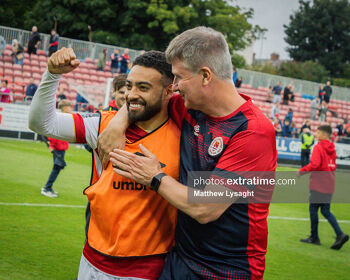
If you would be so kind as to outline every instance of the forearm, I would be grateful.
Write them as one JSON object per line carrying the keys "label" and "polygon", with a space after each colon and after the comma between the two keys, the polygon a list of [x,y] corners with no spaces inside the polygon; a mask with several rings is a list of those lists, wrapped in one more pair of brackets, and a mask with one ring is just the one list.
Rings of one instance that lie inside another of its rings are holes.
{"label": "forearm", "polygon": [[43,76],[42,80],[34,96],[30,107],[29,120],[29,128],[35,132],[47,136],[71,142],[75,142],[75,138],[73,118],[71,114],[57,113],[56,110],[56,95],[61,75],[55,75],[46,71]]}
{"label": "forearm", "polygon": [[166,175],[162,180],[158,190],[158,193],[171,204],[178,209],[190,216],[194,219],[203,224],[217,220],[221,215],[230,205],[228,204],[218,204],[210,203],[212,204],[188,203],[188,187],[180,183],[171,177]]}

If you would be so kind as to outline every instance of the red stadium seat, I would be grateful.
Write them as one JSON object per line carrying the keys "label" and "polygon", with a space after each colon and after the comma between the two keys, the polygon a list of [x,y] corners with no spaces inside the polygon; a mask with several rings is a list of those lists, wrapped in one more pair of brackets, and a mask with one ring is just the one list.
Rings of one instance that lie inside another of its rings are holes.
{"label": "red stadium seat", "polygon": [[86,58],[85,61],[87,63],[88,63],[92,64],[93,62],[94,61],[90,58]]}
{"label": "red stadium seat", "polygon": [[37,66],[32,66],[31,69],[32,72],[35,73],[39,73],[40,75],[41,71],[40,68]]}
{"label": "red stadium seat", "polygon": [[32,59],[31,62],[31,66],[35,66],[39,67],[40,63],[39,65],[39,60],[34,59],[36,60]]}
{"label": "red stadium seat", "polygon": [[13,70],[17,70],[22,71],[22,66],[18,64],[14,64],[13,66]]}
{"label": "red stadium seat", "polygon": [[8,50],[12,51],[12,45],[11,44],[7,44],[5,48],[5,50]]}
{"label": "red stadium seat", "polygon": [[37,50],[37,55],[40,56],[46,56],[46,52],[43,50]]}

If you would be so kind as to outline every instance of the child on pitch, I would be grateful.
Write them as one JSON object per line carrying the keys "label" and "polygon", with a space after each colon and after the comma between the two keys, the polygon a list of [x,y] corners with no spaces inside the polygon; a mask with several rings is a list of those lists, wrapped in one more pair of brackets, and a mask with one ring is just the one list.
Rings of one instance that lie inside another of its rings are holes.
{"label": "child on pitch", "polygon": [[[53,154],[53,162],[54,164],[46,185],[41,189],[41,194],[45,196],[53,198],[58,197],[58,193],[54,191],[52,187],[56,179],[60,172],[66,165],[66,163],[64,159],[65,153],[69,146],[69,143],[65,141],[52,138],[48,138],[50,143],[49,148],[50,152]],[[63,113],[72,113],[73,105],[71,101],[65,99],[59,102],[58,107]]]}
{"label": "child on pitch", "polygon": [[[309,164],[301,168],[298,173],[299,176],[311,171],[310,178],[309,188],[310,190],[310,202],[309,209],[311,224],[311,236],[299,241],[317,245],[321,245],[318,233],[318,210],[320,207],[322,215],[328,220],[336,234],[336,240],[331,247],[331,249],[339,250],[349,239],[349,235],[343,233],[334,215],[330,211],[330,205],[333,192],[334,194],[335,184],[336,157],[336,152],[334,144],[330,141],[330,137],[332,134],[332,128],[328,125],[322,125],[317,128],[316,137],[318,144],[313,149],[310,162]],[[315,172],[317,171],[324,171],[322,172]]]}

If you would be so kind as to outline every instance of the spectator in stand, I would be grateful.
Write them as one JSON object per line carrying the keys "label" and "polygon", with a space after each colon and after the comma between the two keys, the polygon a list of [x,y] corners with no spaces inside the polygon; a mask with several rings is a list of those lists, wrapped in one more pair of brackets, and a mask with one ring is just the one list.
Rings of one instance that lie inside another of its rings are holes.
{"label": "spectator in stand", "polygon": [[105,48],[104,48],[101,53],[100,53],[98,57],[97,68],[100,71],[104,71],[104,68],[106,64],[107,53],[107,49]]}
{"label": "spectator in stand", "polygon": [[64,92],[65,92],[65,87],[61,86],[59,90],[59,93],[57,97],[57,105],[58,107],[58,103],[63,100],[67,99],[67,98]]}
{"label": "spectator in stand", "polygon": [[0,57],[2,54],[2,50],[3,52],[6,48],[6,42],[3,36],[0,35]]}
{"label": "spectator in stand", "polygon": [[111,56],[111,73],[113,74],[118,73],[119,69],[119,50],[117,49],[115,49],[113,54]]}
{"label": "spectator in stand", "polygon": [[236,88],[240,88],[242,84],[242,79],[243,78],[239,77],[236,82],[235,85]]}
{"label": "spectator in stand", "polygon": [[109,107],[105,108],[104,111],[118,111],[118,108],[121,108],[125,102],[126,98],[125,99],[126,87],[126,83],[127,75],[125,74],[120,74],[114,78],[113,83],[113,96],[112,100],[109,104]]}
{"label": "spectator in stand", "polygon": [[232,80],[233,78],[233,82],[235,85],[238,77],[237,74],[237,71],[235,67],[233,67],[233,73]]}
{"label": "spectator in stand", "polygon": [[273,124],[275,130],[276,136],[281,136],[282,130],[281,122],[280,121],[278,118],[278,117],[277,115],[274,119]]}
{"label": "spectator in stand", "polygon": [[12,98],[10,94],[10,89],[8,87],[8,82],[7,80],[3,80],[1,83],[0,94],[0,102],[5,103],[11,103],[12,99],[11,101]]}
{"label": "spectator in stand", "polygon": [[52,28],[51,33],[49,44],[49,57],[58,50],[58,47],[59,35],[57,34],[55,29],[53,29]]}
{"label": "spectator in stand", "polygon": [[323,89],[324,93],[325,91],[324,97],[324,101],[328,104],[330,102],[330,98],[332,94],[332,89],[331,85],[330,87],[331,83],[330,81],[327,81],[326,85]]}
{"label": "spectator in stand", "polygon": [[344,136],[345,129],[344,128],[344,119],[340,119],[340,120],[339,124],[336,125],[336,129],[338,129],[338,136],[340,137]]}
{"label": "spectator in stand", "polygon": [[283,103],[284,105],[288,105],[289,100],[290,101],[293,94],[292,91],[292,84],[289,84],[288,86],[284,88],[283,97]]}
{"label": "spectator in stand", "polygon": [[292,137],[291,130],[291,124],[289,120],[290,119],[285,119],[283,123],[282,130],[282,136],[286,138],[290,138]]}
{"label": "spectator in stand", "polygon": [[299,240],[302,242],[308,243],[316,245],[321,245],[318,233],[318,209],[321,208],[321,212],[331,225],[336,234],[336,240],[331,247],[331,249],[339,250],[349,239],[349,235],[343,233],[334,215],[330,211],[330,205],[335,186],[335,180],[336,160],[337,156],[334,144],[329,141],[332,131],[331,127],[328,125],[323,125],[317,128],[316,136],[318,143],[313,150],[310,163],[299,170],[298,175],[302,175],[308,172],[317,171],[327,171],[325,172],[315,172],[311,173],[309,186],[310,194],[310,202],[309,209],[311,225],[311,234],[308,238]]}
{"label": "spectator in stand", "polygon": [[34,82],[34,80],[32,76],[30,79],[30,82],[27,87],[25,95],[26,99],[32,99],[37,89],[37,85]]}
{"label": "spectator in stand", "polygon": [[285,117],[284,121],[289,120],[289,123],[292,123],[293,119],[293,112],[292,108],[289,108],[288,112]]}
{"label": "spectator in stand", "polygon": [[280,104],[278,103],[275,104],[274,103],[271,109],[270,115],[271,119],[273,119],[277,116],[275,115],[279,115],[280,111]]}
{"label": "spectator in stand", "polygon": [[291,126],[291,130],[292,138],[297,138],[298,136],[298,130],[294,121],[293,123],[292,121]]}
{"label": "spectator in stand", "polygon": [[328,105],[326,101],[324,99],[321,104],[319,108],[319,116],[318,120],[322,122],[324,122],[326,120],[326,116],[328,109]]}
{"label": "spectator in stand", "polygon": [[14,57],[14,64],[18,64],[22,66],[23,65],[24,55],[24,49],[22,45],[17,41],[19,40],[14,39],[12,42],[12,49],[13,51],[11,55]]}
{"label": "spectator in stand", "polygon": [[267,88],[267,97],[266,102],[268,103],[272,103],[273,99],[272,86],[269,86],[268,90]]}
{"label": "spectator in stand", "polygon": [[311,148],[313,146],[314,142],[314,136],[310,133],[310,129],[306,127],[305,127],[302,132],[301,137],[302,146],[301,147],[301,166],[303,167],[309,164],[309,160]]}
{"label": "spectator in stand", "polygon": [[319,88],[318,96],[319,98],[319,103],[322,103],[325,93],[323,85],[320,85]]}
{"label": "spectator in stand", "polygon": [[130,62],[129,49],[125,49],[123,55],[119,58],[120,64],[120,73],[122,74],[126,74],[128,70],[128,65]]}
{"label": "spectator in stand", "polygon": [[36,26],[33,26],[32,28],[32,32],[29,38],[28,45],[28,51],[27,49],[28,54],[36,54],[38,48],[41,42],[40,35]]}
{"label": "spectator in stand", "polygon": [[313,99],[310,104],[310,118],[311,120],[315,120],[316,118],[316,112],[319,107],[320,102],[319,101],[319,97],[317,97]]}
{"label": "spectator in stand", "polygon": [[278,82],[276,86],[273,87],[272,91],[274,95],[273,99],[273,103],[280,103],[281,101],[281,82]]}
{"label": "spectator in stand", "polygon": [[[41,194],[45,196],[53,198],[58,197],[58,193],[54,191],[52,187],[56,179],[60,172],[67,165],[64,159],[65,155],[65,151],[69,148],[69,143],[65,141],[52,138],[48,138],[50,143],[49,148],[50,151],[53,155],[53,162],[54,164],[51,172],[47,182],[41,190]],[[68,100],[63,100],[58,104],[58,108],[63,112],[61,113],[66,113],[71,114],[73,109],[73,104]]]}

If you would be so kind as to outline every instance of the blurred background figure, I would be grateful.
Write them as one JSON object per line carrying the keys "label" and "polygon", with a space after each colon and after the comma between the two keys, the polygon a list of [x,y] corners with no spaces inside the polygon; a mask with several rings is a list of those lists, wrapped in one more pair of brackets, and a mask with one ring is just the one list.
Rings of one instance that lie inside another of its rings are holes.
{"label": "blurred background figure", "polygon": [[119,54],[119,50],[117,49],[116,48],[111,56],[111,73],[114,74],[118,73],[119,69],[119,58],[120,58]]}
{"label": "blurred background figure", "polygon": [[301,137],[302,146],[301,147],[301,166],[303,167],[310,163],[309,162],[311,147],[313,146],[314,142],[314,136],[310,133],[310,129],[306,127],[305,127],[302,132]]}
{"label": "blurred background figure", "polygon": [[59,36],[56,31],[56,29],[52,29],[51,32],[49,46],[49,51],[48,55],[49,57],[58,50],[58,46]]}
{"label": "blurred background figure", "polygon": [[38,48],[41,42],[40,35],[36,26],[33,26],[32,28],[32,32],[29,38],[28,45],[28,51],[27,49],[28,54],[36,54]]}
{"label": "blurred background figure", "polygon": [[17,41],[19,40],[14,39],[12,42],[12,48],[13,52],[12,54],[14,58],[14,64],[18,64],[22,66],[23,65],[24,55],[24,49],[22,45]]}
{"label": "blurred background figure", "polygon": [[101,54],[100,52],[98,58],[97,69],[100,71],[104,71],[104,68],[106,64],[107,53],[107,49],[105,48],[101,51]]}

